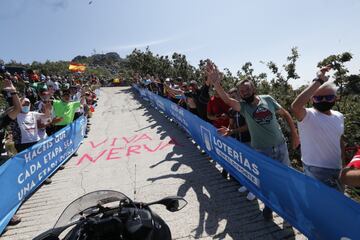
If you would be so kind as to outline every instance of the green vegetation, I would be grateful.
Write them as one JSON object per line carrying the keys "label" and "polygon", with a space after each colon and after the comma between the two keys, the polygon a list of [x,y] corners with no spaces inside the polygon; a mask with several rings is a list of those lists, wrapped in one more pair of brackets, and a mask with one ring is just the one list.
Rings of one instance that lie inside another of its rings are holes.
{"label": "green vegetation", "polygon": [[[198,66],[192,66],[187,60],[185,55],[177,53],[172,54],[172,56],[162,56],[152,53],[148,47],[145,51],[136,49],[125,58],[121,58],[117,53],[112,52],[104,54],[95,54],[89,57],[83,56],[77,56],[71,62],[87,64],[87,68],[83,76],[94,74],[100,77],[103,81],[108,82],[115,78],[120,78],[130,83],[134,74],[138,73],[142,76],[149,74],[160,77],[162,79],[169,77],[180,77],[186,81],[195,80],[200,83],[202,82],[204,77],[202,71],[205,64],[205,60],[200,60]],[[246,62],[234,76],[228,69],[223,69],[223,85],[227,90],[235,86],[237,82],[248,77],[252,78],[256,86],[259,94],[268,94],[273,96],[285,108],[290,110],[290,104],[305,86],[303,86],[295,91],[289,83],[290,79],[299,79],[299,75],[296,71],[296,62],[300,56],[297,48],[292,48],[290,54],[287,58],[285,64],[279,66],[275,63],[271,61],[267,62],[263,62],[269,69],[272,74],[268,77],[266,73],[254,74],[254,70],[251,62]],[[351,53],[346,52],[338,55],[331,55],[319,62],[318,67],[330,64],[333,65],[335,82],[339,88],[339,100],[336,106],[337,110],[341,111],[345,116],[345,137],[348,145],[354,145],[360,138],[360,130],[351,121],[360,121],[360,75],[350,73],[344,64],[351,61],[352,57]],[[69,61],[59,61],[55,62],[47,61],[44,63],[34,62],[31,64],[23,64],[12,61],[6,64],[7,67],[21,67],[34,70],[45,75],[71,75],[68,69]],[[293,160],[295,166],[302,167],[299,160],[300,152],[291,150],[290,154]],[[282,124],[283,129],[287,137],[289,132],[284,126],[287,124]]]}

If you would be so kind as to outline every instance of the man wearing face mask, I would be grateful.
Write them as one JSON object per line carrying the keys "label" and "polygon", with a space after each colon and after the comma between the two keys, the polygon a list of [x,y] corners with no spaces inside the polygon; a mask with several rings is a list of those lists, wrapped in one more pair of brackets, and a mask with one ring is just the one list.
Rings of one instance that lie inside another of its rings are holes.
{"label": "man wearing face mask", "polygon": [[[295,125],[289,113],[274,99],[268,95],[256,95],[256,89],[252,81],[248,79],[243,80],[237,85],[238,91],[242,101],[232,98],[225,92],[220,83],[222,78],[215,64],[208,60],[206,68],[206,73],[208,78],[214,86],[219,95],[227,105],[229,105],[234,110],[239,112],[245,118],[251,137],[251,147],[260,153],[273,159],[285,165],[290,166],[290,162],[288,153],[287,144],[275,114],[278,114],[286,121],[291,130],[292,146],[295,150],[299,144],[299,139]],[[273,217],[272,210],[266,206],[263,210],[263,216],[265,220],[271,220]]]}
{"label": "man wearing face mask", "polygon": [[38,122],[45,118],[50,117],[50,109],[51,105],[46,106],[45,114],[32,111],[30,111],[31,104],[29,98],[25,98],[21,100],[21,112],[18,114],[16,119],[12,125],[12,130],[14,138],[15,147],[18,153],[30,147],[36,143],[41,140],[38,129]]}
{"label": "man wearing face mask", "polygon": [[[343,165],[342,161],[344,154],[342,137],[344,130],[344,116],[340,112],[330,109],[334,106],[336,99],[336,86],[328,81],[328,77],[324,74],[331,69],[331,66],[325,66],[319,71],[317,77],[313,81],[295,100],[292,104],[292,110],[295,116],[298,121],[298,125],[300,137],[303,167],[304,166],[304,174],[322,182],[329,186],[337,189],[341,191],[341,187],[338,183],[338,179],[340,171]],[[314,106],[311,108],[304,108],[311,99]]]}

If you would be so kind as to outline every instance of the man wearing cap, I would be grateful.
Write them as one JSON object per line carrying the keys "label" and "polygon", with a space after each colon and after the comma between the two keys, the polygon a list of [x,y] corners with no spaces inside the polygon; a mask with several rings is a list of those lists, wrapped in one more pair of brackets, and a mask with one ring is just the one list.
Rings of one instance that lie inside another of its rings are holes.
{"label": "man wearing cap", "polygon": [[49,117],[50,115],[51,104],[45,104],[45,114],[41,113],[30,111],[31,104],[29,98],[23,98],[21,101],[21,112],[17,115],[16,119],[12,125],[13,138],[17,152],[20,152],[32,146],[41,140],[38,129],[38,122],[45,118]]}
{"label": "man wearing cap", "polygon": [[[19,153],[34,145],[42,139],[39,130],[39,123],[45,119],[49,118],[51,114],[51,103],[46,103],[44,106],[44,113],[39,113],[34,111],[30,111],[31,105],[30,100],[24,97],[21,101],[21,112],[17,116],[16,120],[12,122],[12,128],[13,138],[17,152]],[[44,183],[48,184],[51,183],[51,179],[47,178]],[[47,138],[47,135],[43,136]]]}
{"label": "man wearing cap", "polygon": [[55,114],[56,117],[61,118],[61,119],[62,120],[55,124],[56,131],[57,131],[64,127],[73,122],[75,113],[77,109],[81,107],[80,101],[76,101],[72,102],[70,101],[71,99],[70,91],[68,90],[63,90],[62,93],[61,100],[54,100],[53,102],[53,106]]}

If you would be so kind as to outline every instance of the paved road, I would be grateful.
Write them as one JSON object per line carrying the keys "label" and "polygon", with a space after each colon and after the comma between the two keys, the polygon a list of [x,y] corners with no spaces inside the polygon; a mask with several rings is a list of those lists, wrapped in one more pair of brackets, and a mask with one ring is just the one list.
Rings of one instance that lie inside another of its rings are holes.
{"label": "paved road", "polygon": [[169,223],[174,239],[306,239],[303,235],[283,221],[283,219],[276,215],[273,222],[265,222],[262,218],[261,211],[263,204],[259,201],[246,201],[246,194],[237,192],[238,182],[222,178],[218,166],[203,155],[178,127],[134,95],[129,88],[123,88],[102,88],[99,105],[91,121],[92,125],[89,135],[81,146],[76,157],[71,158],[66,164],[65,170],[60,170],[52,177],[53,183],[49,185],[44,185],[23,204],[18,212],[23,220],[19,225],[8,228],[1,238],[5,240],[16,239],[30,239],[53,226],[63,209],[74,199],[84,194],[95,190],[106,189],[118,190],[137,200],[145,201],[152,201],[170,195],[177,195],[184,196],[189,203],[184,209],[176,213],[170,213],[160,206],[153,208]]}

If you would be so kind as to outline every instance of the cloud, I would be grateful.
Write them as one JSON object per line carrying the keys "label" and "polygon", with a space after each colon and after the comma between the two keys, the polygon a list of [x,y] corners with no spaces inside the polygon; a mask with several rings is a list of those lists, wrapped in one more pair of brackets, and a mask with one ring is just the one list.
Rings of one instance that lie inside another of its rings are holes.
{"label": "cloud", "polygon": [[126,45],[120,45],[109,47],[107,47],[103,50],[108,51],[113,51],[126,50],[138,48],[145,48],[143,47],[158,45],[169,42],[175,39],[171,38],[164,38],[166,39],[162,39],[151,41],[139,43],[130,44]]}

